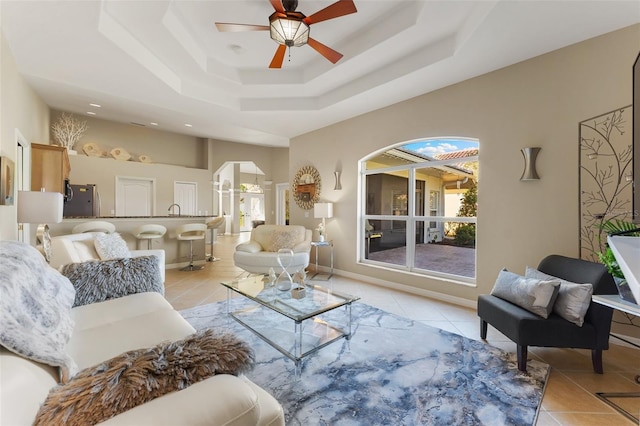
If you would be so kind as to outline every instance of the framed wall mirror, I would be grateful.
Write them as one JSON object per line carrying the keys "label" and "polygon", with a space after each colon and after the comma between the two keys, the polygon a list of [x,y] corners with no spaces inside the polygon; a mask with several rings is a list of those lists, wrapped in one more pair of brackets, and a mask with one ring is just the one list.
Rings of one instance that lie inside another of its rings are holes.
{"label": "framed wall mirror", "polygon": [[321,181],[320,176],[316,168],[312,166],[304,166],[299,169],[294,178],[292,184],[292,191],[294,200],[299,207],[305,210],[313,209],[314,204],[320,199],[321,185]]}

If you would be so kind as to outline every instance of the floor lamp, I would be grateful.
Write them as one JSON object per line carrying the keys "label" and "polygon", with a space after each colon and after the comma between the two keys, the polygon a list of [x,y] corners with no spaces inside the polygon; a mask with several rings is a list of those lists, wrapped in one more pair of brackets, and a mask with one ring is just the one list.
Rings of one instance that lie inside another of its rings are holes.
{"label": "floor lamp", "polygon": [[50,236],[49,233],[48,223],[58,223],[62,222],[63,214],[63,194],[56,192],[19,191],[17,199],[17,219],[19,224],[30,223],[38,224],[36,235],[36,245],[41,244],[43,255],[48,263],[51,258]]}

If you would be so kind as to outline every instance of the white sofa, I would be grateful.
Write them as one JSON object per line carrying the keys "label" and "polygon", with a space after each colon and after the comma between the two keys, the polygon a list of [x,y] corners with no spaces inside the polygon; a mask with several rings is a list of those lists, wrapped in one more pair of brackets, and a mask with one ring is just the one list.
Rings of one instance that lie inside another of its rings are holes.
{"label": "white sofa", "polygon": [[[51,254],[50,265],[57,269],[64,265],[71,263],[77,263],[95,260],[101,260],[94,246],[94,241],[97,236],[105,234],[102,232],[88,232],[51,237]],[[129,250],[132,257],[147,256],[154,255],[158,257],[159,266],[161,277],[161,281],[165,282],[165,251],[161,249],[155,249],[151,250]]]}
{"label": "white sofa", "polygon": [[236,245],[234,256],[234,262],[236,266],[253,273],[268,273],[270,268],[274,268],[275,272],[281,269],[277,259],[278,250],[282,248],[289,248],[293,250],[294,254],[292,261],[286,269],[291,273],[307,267],[309,262],[311,247],[312,231],[300,225],[261,225],[251,230],[250,241]]}
{"label": "white sofa", "polygon": [[[81,306],[71,309],[71,316],[75,323],[71,337],[64,350],[75,362],[80,370],[97,364],[130,350],[151,347],[162,342],[181,340],[195,331],[187,321],[158,293],[140,293],[99,303]],[[107,425],[192,425],[196,424],[221,425],[285,425],[282,407],[272,396],[243,376],[219,374],[194,384],[182,390],[164,395],[115,416],[101,423]],[[0,425],[32,425],[40,406],[59,379],[58,368],[30,360],[0,346]],[[6,275],[0,276],[0,289],[5,297],[9,293],[1,287],[9,287],[17,282]],[[6,256],[0,256],[0,270],[6,271]]]}

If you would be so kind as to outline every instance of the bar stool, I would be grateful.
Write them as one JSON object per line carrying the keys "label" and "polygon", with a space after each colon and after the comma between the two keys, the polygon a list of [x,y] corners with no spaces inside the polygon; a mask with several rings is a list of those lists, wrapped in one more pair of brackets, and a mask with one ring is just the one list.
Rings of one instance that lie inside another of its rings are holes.
{"label": "bar stool", "polygon": [[114,224],[104,221],[89,221],[77,225],[72,228],[72,234],[76,234],[88,232],[103,232],[108,234],[115,232],[116,228]]}
{"label": "bar stool", "polygon": [[205,239],[207,229],[207,225],[203,223],[193,223],[191,224],[184,224],[176,228],[176,236],[178,240],[185,241],[189,241],[190,245],[189,265],[181,269],[183,271],[189,271],[200,270],[204,268],[203,266],[197,266],[193,264],[193,241],[196,240]]}
{"label": "bar stool", "polygon": [[165,234],[167,230],[164,226],[156,224],[147,224],[136,227],[131,233],[138,239],[146,239],[148,242],[148,249],[152,249],[152,239],[162,238]]}
{"label": "bar stool", "polygon": [[214,243],[216,239],[217,235],[217,230],[221,227],[225,225],[225,220],[224,216],[220,216],[213,218],[207,222],[207,228],[210,229],[210,254],[206,261],[212,262],[222,260],[215,257],[213,251]]}

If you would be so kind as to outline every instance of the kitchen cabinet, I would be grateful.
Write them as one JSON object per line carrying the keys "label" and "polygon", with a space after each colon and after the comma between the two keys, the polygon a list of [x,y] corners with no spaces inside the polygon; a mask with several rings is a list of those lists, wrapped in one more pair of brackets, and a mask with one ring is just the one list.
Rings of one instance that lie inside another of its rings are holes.
{"label": "kitchen cabinet", "polygon": [[67,151],[64,147],[53,145],[31,144],[31,191],[39,191],[43,188],[48,192],[59,192],[65,195],[65,180],[69,179],[71,169]]}

